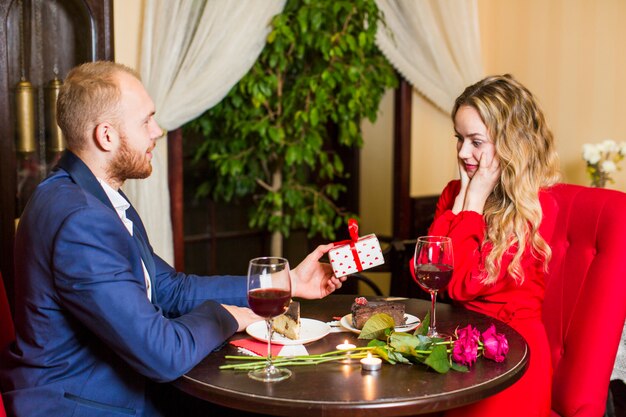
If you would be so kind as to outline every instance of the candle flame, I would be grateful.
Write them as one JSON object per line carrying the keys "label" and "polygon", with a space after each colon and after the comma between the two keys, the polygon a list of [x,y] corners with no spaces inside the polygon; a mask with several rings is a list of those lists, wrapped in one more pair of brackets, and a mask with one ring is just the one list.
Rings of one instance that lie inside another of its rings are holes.
{"label": "candle flame", "polygon": [[368,360],[371,360],[372,359],[372,355],[371,352],[368,352],[367,357]]}
{"label": "candle flame", "polygon": [[345,339],[343,343],[345,344],[343,345],[347,345],[348,343],[347,339]]}

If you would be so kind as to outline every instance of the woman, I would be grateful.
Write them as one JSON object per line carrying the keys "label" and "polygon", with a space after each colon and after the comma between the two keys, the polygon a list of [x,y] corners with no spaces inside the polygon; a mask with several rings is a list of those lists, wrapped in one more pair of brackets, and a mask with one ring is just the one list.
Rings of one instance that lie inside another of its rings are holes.
{"label": "woman", "polygon": [[550,352],[541,316],[544,293],[544,276],[551,254],[548,244],[556,221],[556,203],[545,190],[558,181],[558,157],[554,148],[553,137],[546,124],[543,114],[531,93],[510,75],[489,77],[469,87],[457,98],[452,113],[457,144],[460,179],[450,182],[442,192],[429,234],[452,237],[456,268],[447,290],[450,298],[467,308],[492,316],[508,324],[524,336],[531,349],[529,368],[520,380],[499,394],[469,406],[448,412],[445,416],[501,416],[504,410],[507,416],[548,416],[550,412],[551,380]]}

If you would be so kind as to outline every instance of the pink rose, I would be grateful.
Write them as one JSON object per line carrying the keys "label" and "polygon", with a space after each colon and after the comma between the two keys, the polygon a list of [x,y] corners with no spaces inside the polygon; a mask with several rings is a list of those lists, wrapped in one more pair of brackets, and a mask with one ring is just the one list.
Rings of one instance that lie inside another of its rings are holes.
{"label": "pink rose", "polygon": [[495,327],[492,323],[491,326],[484,332],[482,334],[484,349],[483,353],[486,358],[491,359],[497,362],[503,362],[509,349],[507,338],[502,334],[496,333]]}
{"label": "pink rose", "polygon": [[480,333],[478,330],[469,325],[464,328],[456,331],[458,338],[454,343],[452,353],[452,358],[454,362],[464,365],[471,366],[476,362],[478,354],[478,349]]}

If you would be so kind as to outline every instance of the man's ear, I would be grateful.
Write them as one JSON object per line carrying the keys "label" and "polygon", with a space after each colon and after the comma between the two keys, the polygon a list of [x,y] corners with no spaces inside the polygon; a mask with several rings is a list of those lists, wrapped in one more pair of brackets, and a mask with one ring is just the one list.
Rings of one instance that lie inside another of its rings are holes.
{"label": "man's ear", "polygon": [[97,146],[103,150],[108,152],[113,150],[116,148],[119,141],[119,134],[117,130],[111,123],[107,122],[102,122],[97,125],[94,130],[94,139]]}

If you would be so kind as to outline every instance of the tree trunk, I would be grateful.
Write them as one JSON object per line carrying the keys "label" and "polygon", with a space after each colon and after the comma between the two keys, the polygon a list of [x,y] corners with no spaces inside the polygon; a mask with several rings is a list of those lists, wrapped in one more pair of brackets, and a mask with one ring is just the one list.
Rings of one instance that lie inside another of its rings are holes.
{"label": "tree trunk", "polygon": [[[276,256],[283,257],[283,237],[282,233],[278,231],[273,231],[271,239],[271,246],[270,250],[272,256]],[[280,168],[277,168],[273,174],[272,179],[272,189],[276,191],[280,190],[282,186],[282,173]],[[283,215],[282,209],[281,209],[274,212],[274,215],[279,216]]]}
{"label": "tree trunk", "polygon": [[281,232],[276,231],[272,233],[271,240],[271,256],[275,256],[282,257],[283,255],[283,236]]}

